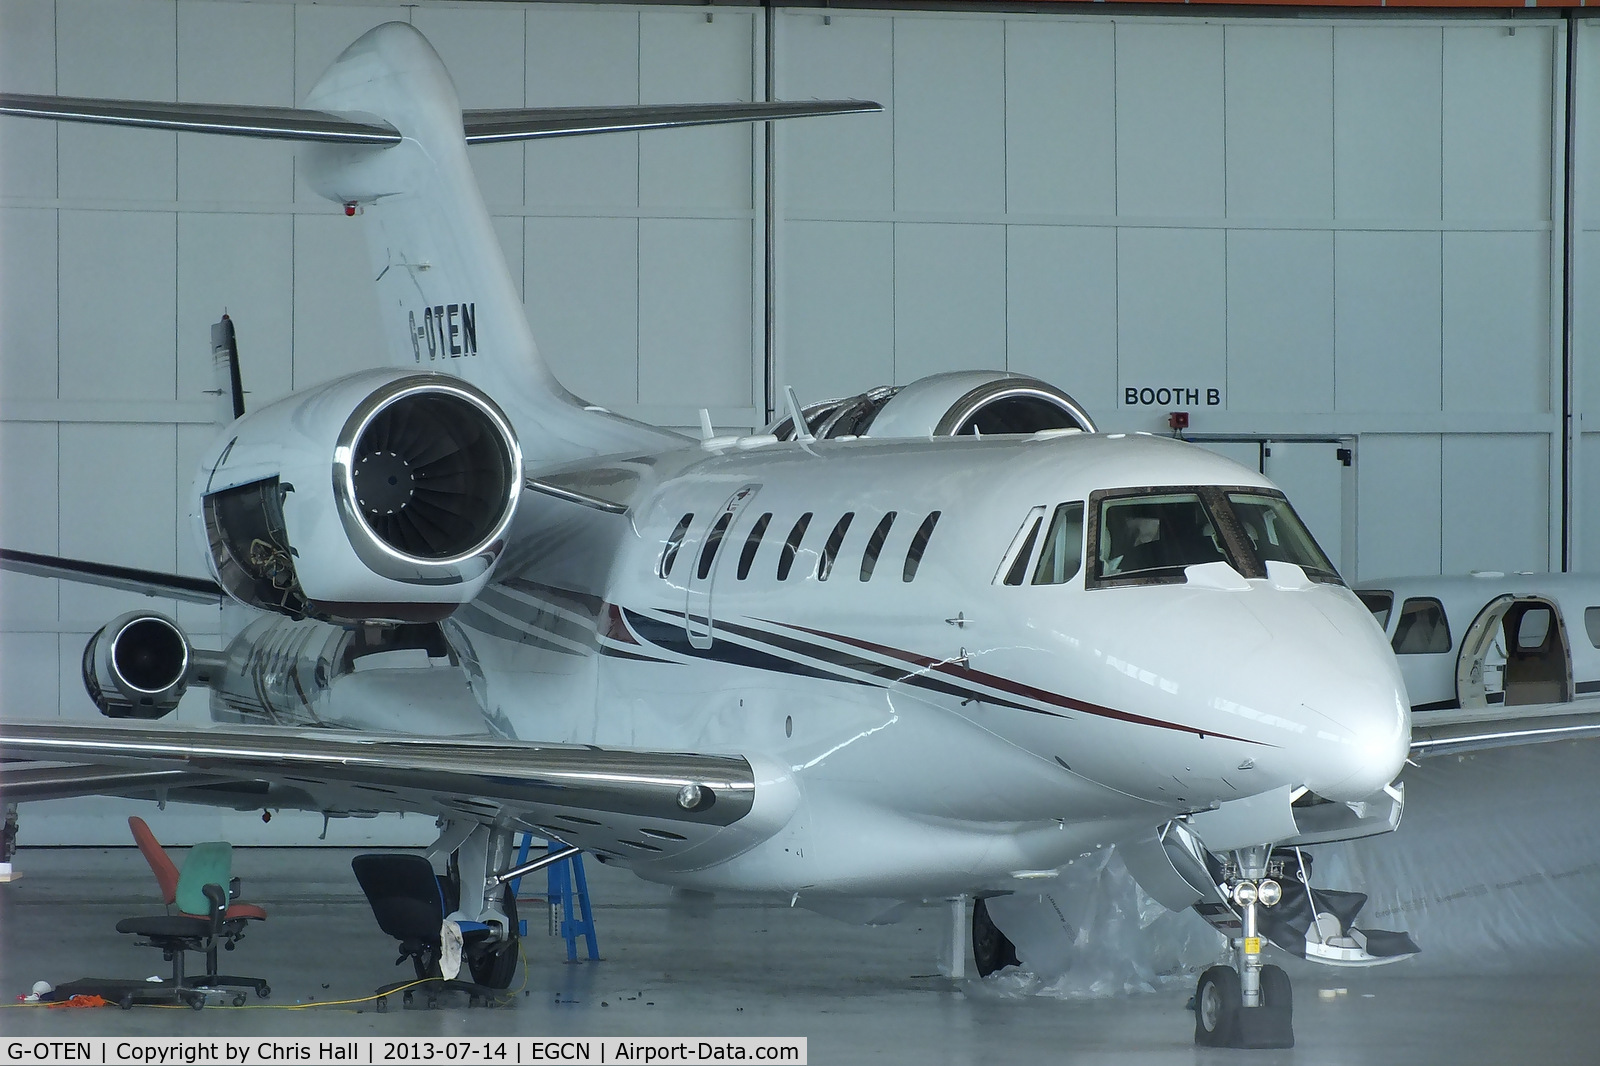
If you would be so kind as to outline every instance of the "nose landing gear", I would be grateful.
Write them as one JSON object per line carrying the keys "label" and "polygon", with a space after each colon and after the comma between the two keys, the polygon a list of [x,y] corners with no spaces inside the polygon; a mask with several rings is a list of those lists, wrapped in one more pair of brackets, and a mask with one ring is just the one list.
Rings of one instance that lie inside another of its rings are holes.
{"label": "nose landing gear", "polygon": [[1232,941],[1237,967],[1220,965],[1209,968],[1200,977],[1193,1002],[1196,1016],[1195,1044],[1206,1046],[1249,1048],[1288,1048],[1294,1045],[1292,1026],[1292,989],[1286,973],[1279,966],[1263,965],[1261,954],[1262,941],[1258,920],[1260,907],[1276,905],[1282,897],[1282,885],[1269,875],[1270,848],[1263,846],[1235,850],[1224,886],[1241,918],[1240,935]]}

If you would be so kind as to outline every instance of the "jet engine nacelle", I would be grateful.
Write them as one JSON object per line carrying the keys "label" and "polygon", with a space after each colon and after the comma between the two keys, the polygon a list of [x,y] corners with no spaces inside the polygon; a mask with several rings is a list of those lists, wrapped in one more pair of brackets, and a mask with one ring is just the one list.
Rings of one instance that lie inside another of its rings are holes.
{"label": "jet engine nacelle", "polygon": [[88,695],[104,715],[115,718],[157,719],[173,711],[187,688],[193,656],[189,640],[173,620],[153,612],[135,611],[120,616],[96,632],[86,644],[82,662],[82,675]]}
{"label": "jet engine nacelle", "polygon": [[369,621],[433,622],[471,600],[487,582],[501,553],[522,485],[522,459],[515,433],[501,409],[481,390],[450,375],[385,369],[354,374],[263,407],[240,418],[202,461],[196,485],[198,533],[216,579],[231,596],[253,607],[341,623]]}
{"label": "jet engine nacelle", "polygon": [[[1097,430],[1087,411],[1067,393],[1036,378],[1000,371],[965,371],[930,375],[905,386],[882,386],[855,396],[809,404],[801,412],[812,436],[825,439],[861,436],[879,438],[1029,433],[1057,429],[1075,429],[1091,433]],[[781,439],[794,439],[793,419],[788,417],[768,428]]]}

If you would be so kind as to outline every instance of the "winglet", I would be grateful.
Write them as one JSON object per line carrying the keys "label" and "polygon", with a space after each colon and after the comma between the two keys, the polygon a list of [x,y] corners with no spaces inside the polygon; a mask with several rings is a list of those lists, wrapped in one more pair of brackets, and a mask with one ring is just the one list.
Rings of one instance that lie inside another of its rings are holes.
{"label": "winglet", "polygon": [[803,409],[792,385],[785,385],[785,391],[787,404],[793,425],[792,439],[800,441],[810,441],[815,440],[804,417]]}

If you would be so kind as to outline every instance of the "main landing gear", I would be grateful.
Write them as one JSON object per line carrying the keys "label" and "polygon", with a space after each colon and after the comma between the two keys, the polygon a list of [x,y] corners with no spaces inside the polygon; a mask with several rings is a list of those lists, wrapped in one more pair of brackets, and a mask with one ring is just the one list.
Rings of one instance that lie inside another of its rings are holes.
{"label": "main landing gear", "polygon": [[1205,970],[1198,981],[1194,1000],[1196,1045],[1244,1048],[1288,1048],[1294,1045],[1292,1026],[1292,991],[1288,976],[1280,967],[1262,964],[1259,908],[1275,906],[1282,898],[1281,870],[1270,868],[1271,848],[1261,846],[1236,850],[1225,867],[1224,887],[1241,918],[1241,935],[1232,941],[1237,966],[1217,965]]}

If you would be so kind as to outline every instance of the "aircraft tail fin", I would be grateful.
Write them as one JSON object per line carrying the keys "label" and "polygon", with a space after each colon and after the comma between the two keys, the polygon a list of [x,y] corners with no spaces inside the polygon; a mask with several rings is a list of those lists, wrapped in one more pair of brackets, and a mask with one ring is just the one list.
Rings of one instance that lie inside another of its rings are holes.
{"label": "aircraft tail fin", "polygon": [[787,102],[463,111],[444,64],[423,36],[407,23],[390,22],[371,29],[342,52],[312,89],[303,108],[254,107],[0,95],[0,114],[300,141],[300,172],[318,193],[343,206],[347,215],[363,215],[389,364],[450,373],[486,390],[514,423],[526,458],[552,461],[625,450],[653,450],[681,445],[684,438],[586,405],[561,386],[540,356],[467,156],[467,144],[626,130],[638,130],[879,110],[878,105],[860,101]]}

